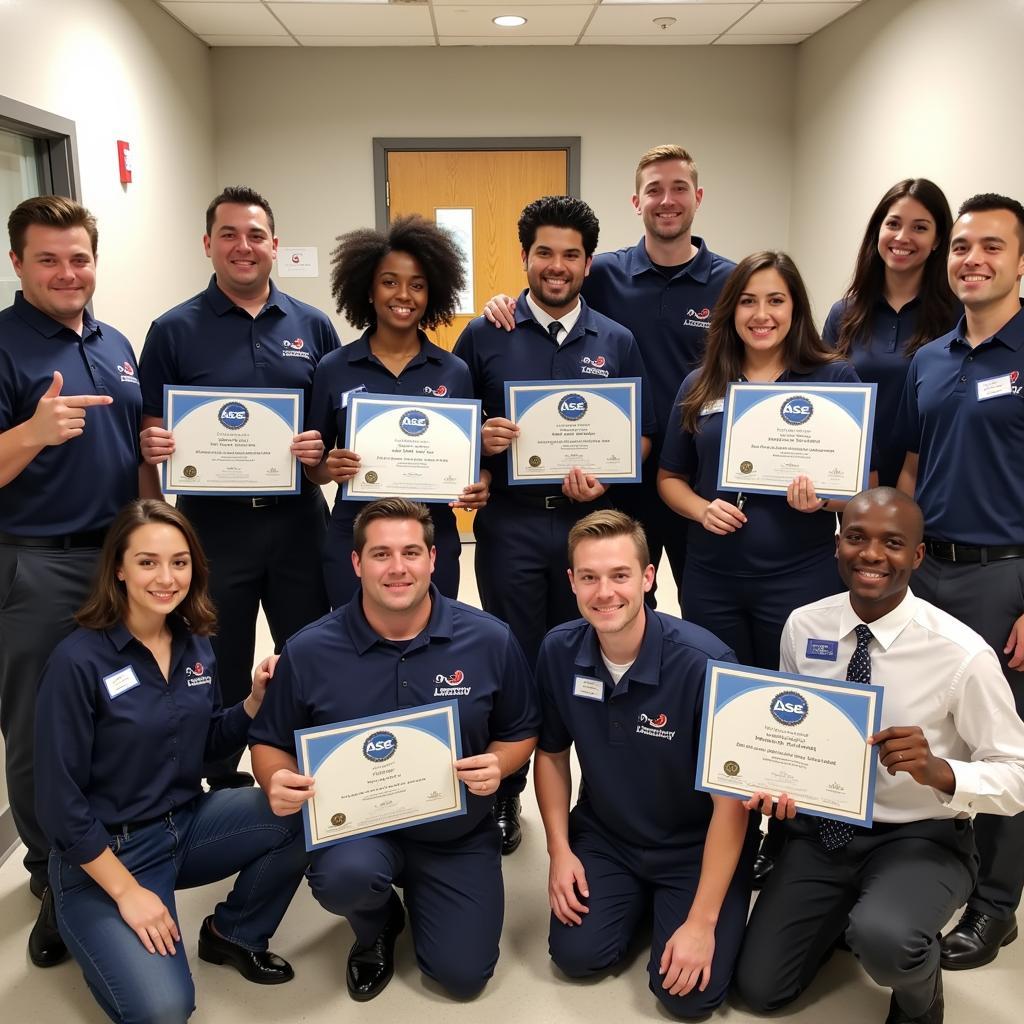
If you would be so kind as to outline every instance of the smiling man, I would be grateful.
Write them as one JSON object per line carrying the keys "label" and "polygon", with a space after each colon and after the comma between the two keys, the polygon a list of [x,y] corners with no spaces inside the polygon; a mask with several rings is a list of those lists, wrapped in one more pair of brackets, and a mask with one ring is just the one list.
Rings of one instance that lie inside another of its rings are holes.
{"label": "smiling man", "polygon": [[[1015,698],[1018,716],[1024,712],[1024,484],[1017,469],[1024,446],[1024,317],[1019,296],[1024,264],[1024,207],[1015,199],[984,193],[964,202],[953,228],[948,263],[949,284],[966,312],[955,330],[918,350],[910,365],[902,410],[908,454],[899,486],[918,501],[924,514],[926,555],[913,581],[916,592],[977,631],[994,649]],[[1024,887],[1024,817],[980,817],[975,825],[981,866],[978,883],[957,926],[943,940],[943,968],[966,969],[989,963],[1017,934],[1015,915]]]}
{"label": "smiling man", "polygon": [[[694,791],[706,667],[709,660],[735,661],[732,651],[704,629],[646,607],[644,599],[655,578],[642,526],[620,511],[601,509],[576,522],[569,535],[569,576],[582,618],[554,628],[543,641],[537,671],[543,719],[535,762],[535,784],[550,856],[548,892],[552,914],[548,946],[553,960],[570,978],[588,977],[612,968],[623,959],[642,920],[654,910],[649,970],[650,988],[670,1014],[701,1019],[724,1000],[745,927],[757,828],[739,800]],[[575,744],[584,777],[578,801],[571,813],[570,747]]]}
{"label": "smiling man", "polygon": [[[1024,729],[995,655],[982,636],[909,591],[910,578],[924,556],[921,512],[911,498],[889,487],[857,494],[846,506],[837,543],[838,570],[849,591],[794,610],[784,629],[780,661],[782,671],[883,686],[882,729],[868,741],[878,750],[873,826],[865,829],[801,815],[789,823],[789,838],[755,905],[735,977],[741,996],[758,1012],[774,1012],[801,994],[842,935],[873,981],[893,991],[886,1024],[941,1024],[944,1011],[937,932],[972,891],[978,866],[971,818],[976,814],[1013,815],[1024,809]],[[792,817],[798,808],[782,794],[775,807],[776,817]],[[771,812],[772,796],[759,793],[747,805]]]}
{"label": "smiling man", "polygon": [[421,970],[457,998],[471,998],[483,988],[497,964],[504,909],[499,831],[490,811],[499,781],[525,763],[534,748],[539,717],[530,670],[509,628],[488,614],[442,596],[429,581],[434,566],[433,523],[427,507],[396,497],[368,503],[355,520],[352,561],[362,585],[350,602],[297,634],[287,643],[261,711],[250,730],[255,773],[276,814],[291,815],[312,797],[313,778],[298,775],[293,731],[454,699],[458,702],[463,758],[455,764],[467,791],[467,814],[321,848],[312,853],[308,878],[315,897],[329,912],[346,917],[357,936],[348,958],[347,985],[353,999],[366,1002],[380,993],[393,975],[395,942],[405,923],[405,911],[393,885],[402,886],[410,917],[416,958]]}
{"label": "smiling man", "polygon": [[[592,509],[610,504],[605,483],[574,467],[559,485],[509,486],[506,451],[519,430],[505,415],[505,384],[511,381],[603,380],[621,377],[642,377],[642,455],[646,457],[655,421],[643,363],[631,332],[589,308],[579,295],[598,241],[599,223],[589,205],[570,196],[547,196],[525,207],[518,224],[522,261],[528,284],[516,306],[514,330],[508,335],[496,331],[482,315],[466,326],[454,351],[469,367],[475,395],[482,400],[484,421],[482,429],[483,464],[492,472],[490,501],[476,516],[476,577],[483,607],[509,624],[532,665],[547,629],[575,617],[576,607],[565,576],[566,539],[571,525]],[[525,770],[503,786],[495,809],[508,854],[520,845],[519,797],[526,780]]]}
{"label": "smiling man", "polygon": [[[207,208],[203,245],[214,272],[206,289],[153,321],[141,358],[144,406],[143,455],[152,465],[165,461],[174,449],[174,438],[163,426],[163,389],[165,385],[217,388],[301,388],[309,410],[314,372],[321,359],[339,345],[337,334],[326,314],[281,292],[270,278],[278,247],[273,212],[267,200],[252,188],[228,187]],[[302,474],[302,492],[296,496],[181,496],[177,503],[194,524],[211,564],[210,588],[221,626],[214,641],[224,702],[229,706],[244,698],[249,689],[259,605],[263,605],[277,651],[291,634],[329,610],[321,566],[328,511],[319,487]],[[237,758],[206,766],[207,779],[212,789],[252,784],[251,776],[236,771]],[[310,429],[295,436],[290,450],[305,466],[318,466],[324,450],[319,432]]]}

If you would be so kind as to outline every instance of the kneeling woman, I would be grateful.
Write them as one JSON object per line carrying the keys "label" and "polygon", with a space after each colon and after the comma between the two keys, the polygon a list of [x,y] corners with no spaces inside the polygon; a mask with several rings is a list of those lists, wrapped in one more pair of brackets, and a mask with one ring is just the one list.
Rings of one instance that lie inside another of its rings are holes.
{"label": "kneeling woman", "polygon": [[306,861],[300,816],[276,817],[259,789],[202,792],[203,761],[233,754],[246,743],[250,720],[259,708],[272,666],[269,659],[258,668],[249,697],[231,709],[221,709],[209,636],[216,618],[207,593],[207,564],[192,527],[180,511],[160,501],[138,499],[124,508],[108,531],[92,593],[77,618],[81,626],[56,648],[43,674],[37,709],[37,749],[48,752],[35,767],[38,818],[50,841],[49,883],[39,927],[54,909],[60,936],[79,964],[98,1003],[113,1021],[184,1022],[194,1009],[194,988],[176,920],[174,889],[204,885],[239,873],[231,893],[201,925],[199,957],[213,963],[229,963],[253,983],[274,984],[292,979],[291,966],[267,950],[268,940],[279,924],[302,877]]}

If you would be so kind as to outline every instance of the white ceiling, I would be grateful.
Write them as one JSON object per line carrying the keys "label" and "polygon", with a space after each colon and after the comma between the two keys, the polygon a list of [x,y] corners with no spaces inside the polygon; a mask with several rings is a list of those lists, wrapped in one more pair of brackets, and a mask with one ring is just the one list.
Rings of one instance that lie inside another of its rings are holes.
{"label": "white ceiling", "polygon": [[[330,46],[663,45],[797,44],[856,7],[863,0],[674,0],[471,0],[157,0],[158,4],[196,36],[211,46]],[[506,14],[521,14],[528,22],[519,28],[499,28],[491,19]],[[675,19],[663,29],[654,20],[663,19]]]}

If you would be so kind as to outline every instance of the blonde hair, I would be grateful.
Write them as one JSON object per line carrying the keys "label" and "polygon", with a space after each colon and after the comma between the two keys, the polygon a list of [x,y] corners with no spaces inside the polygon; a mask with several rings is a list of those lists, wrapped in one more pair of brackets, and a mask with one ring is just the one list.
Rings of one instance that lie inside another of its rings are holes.
{"label": "blonde hair", "polygon": [[568,534],[568,561],[571,569],[576,548],[582,541],[608,539],[621,536],[629,537],[633,541],[642,569],[650,563],[649,546],[643,526],[636,520],[620,511],[612,509],[602,509],[589,514],[575,523]]}
{"label": "blonde hair", "polygon": [[698,173],[696,165],[691,155],[681,146],[670,144],[666,144],[651,148],[640,157],[635,174],[635,190],[638,195],[641,187],[642,172],[649,166],[655,163],[670,160],[680,160],[688,166],[691,175],[694,188],[698,188]]}

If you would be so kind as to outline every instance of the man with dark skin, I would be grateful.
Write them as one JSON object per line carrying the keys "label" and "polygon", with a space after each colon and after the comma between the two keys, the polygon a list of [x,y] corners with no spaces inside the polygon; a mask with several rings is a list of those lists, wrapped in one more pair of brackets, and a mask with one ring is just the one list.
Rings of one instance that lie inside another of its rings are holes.
{"label": "man with dark skin", "polygon": [[[1024,731],[994,651],[972,629],[910,592],[909,579],[924,557],[922,515],[912,498],[888,487],[858,494],[846,507],[836,548],[840,574],[849,591],[793,611],[783,633],[779,665],[783,671],[828,679],[872,682],[883,687],[882,729],[867,740],[878,752],[873,825],[869,829],[801,815],[789,824],[790,837],[755,906],[734,978],[741,996],[757,1012],[773,1012],[797,998],[842,936],[875,982],[894,991],[886,1024],[942,1024],[943,1008],[938,931],[970,894],[977,874],[977,856],[971,820],[976,813],[1014,815],[1024,806]],[[798,808],[787,795],[755,794],[745,805],[780,818],[794,818]]]}

